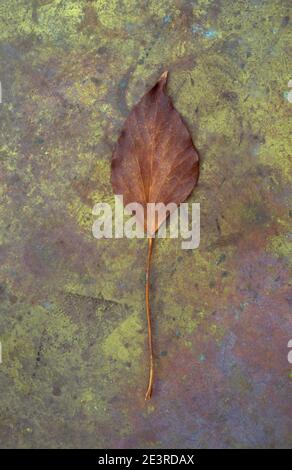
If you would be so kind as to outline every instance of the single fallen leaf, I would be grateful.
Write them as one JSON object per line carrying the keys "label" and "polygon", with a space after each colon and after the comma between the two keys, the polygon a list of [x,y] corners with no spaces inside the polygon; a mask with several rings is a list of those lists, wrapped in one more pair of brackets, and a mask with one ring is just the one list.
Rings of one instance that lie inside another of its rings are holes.
{"label": "single fallen leaf", "polygon": [[144,218],[137,210],[136,215],[137,219],[143,226],[148,238],[148,254],[146,270],[146,306],[148,329],[148,340],[150,360],[149,375],[149,382],[145,399],[149,399],[152,393],[154,369],[150,306],[149,299],[149,285],[150,267],[153,239],[157,230],[171,212],[157,212],[156,216],[152,213],[147,220],[147,203],[162,203],[166,205],[172,203],[178,205],[188,197],[197,182],[199,174],[199,156],[194,147],[191,136],[179,113],[175,109],[170,98],[165,93],[168,72],[164,72],[154,87],[142,97],[138,104],[134,106],[126,121],[122,130],[112,157],[111,174],[111,180],[114,193],[123,196],[124,204],[137,203],[142,205],[144,212]]}

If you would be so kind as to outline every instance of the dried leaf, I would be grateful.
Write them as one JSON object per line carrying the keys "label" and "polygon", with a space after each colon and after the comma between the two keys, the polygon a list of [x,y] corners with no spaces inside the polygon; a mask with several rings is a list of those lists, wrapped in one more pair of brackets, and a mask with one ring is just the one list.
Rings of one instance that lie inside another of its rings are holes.
{"label": "dried leaf", "polygon": [[[123,195],[125,205],[129,203],[140,203],[144,209],[144,219],[139,221],[143,223],[145,231],[147,231],[147,202],[157,203],[161,202],[165,204],[172,202],[179,204],[185,200],[191,192],[197,181],[199,173],[199,158],[194,146],[190,135],[180,115],[173,106],[171,100],[165,93],[167,78],[167,72],[165,72],[154,87],[144,95],[138,104],[134,107],[125,123],[112,158],[112,174],[111,179],[114,193]],[[157,218],[148,222],[148,235],[153,234],[159,228]],[[158,211],[160,224],[164,222],[162,213]]]}
{"label": "dried leaf", "polygon": [[144,210],[144,217],[139,216],[139,212],[135,213],[138,221],[143,225],[148,237],[148,254],[146,270],[146,308],[148,325],[149,365],[149,381],[145,399],[150,399],[152,392],[154,373],[154,367],[149,294],[149,282],[153,235],[165,220],[169,212],[158,213],[158,217],[153,214],[149,216],[151,220],[147,220],[147,203],[174,203],[178,205],[186,199],[193,189],[197,182],[199,173],[199,156],[195,149],[189,132],[165,91],[168,72],[164,72],[154,87],[142,97],[138,104],[134,107],[126,121],[118,141],[113,155],[111,180],[113,188],[115,194],[123,195],[125,205],[132,203],[138,203],[142,205]]}

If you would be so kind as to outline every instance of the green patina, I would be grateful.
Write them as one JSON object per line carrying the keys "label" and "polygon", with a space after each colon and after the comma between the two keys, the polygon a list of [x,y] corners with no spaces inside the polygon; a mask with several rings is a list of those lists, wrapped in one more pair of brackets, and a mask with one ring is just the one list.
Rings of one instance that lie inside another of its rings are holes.
{"label": "green patina", "polygon": [[[4,203],[1,207],[1,298],[0,337],[3,347],[1,407],[0,440],[8,447],[58,446],[111,447],[131,438],[130,445],[165,447],[164,432],[169,430],[169,446],[192,446],[194,430],[186,421],[186,413],[195,403],[197,372],[191,367],[199,362],[201,370],[209,367],[214,350],[218,351],[237,321],[244,322],[255,290],[261,295],[261,277],[253,286],[241,264],[268,256],[278,265],[270,267],[272,280],[287,269],[287,260],[292,259],[288,233],[290,221],[286,198],[291,184],[291,103],[285,98],[291,73],[288,53],[292,38],[285,1],[223,1],[201,0],[194,2],[114,0],[74,1],[2,0],[0,8],[0,73],[3,101],[0,105],[1,161],[4,176],[1,191]],[[157,240],[154,248],[151,295],[159,396],[158,401],[144,408],[143,397],[147,376],[147,352],[144,289],[147,244],[145,240],[95,240],[92,235],[93,205],[101,201],[115,205],[110,183],[110,157],[124,119],[132,106],[166,69],[170,71],[168,92],[188,125],[202,157],[200,183],[189,201],[201,203],[201,243],[198,250],[181,251],[181,240]],[[226,390],[253,399],[253,390],[245,372],[235,367],[226,380]],[[239,447],[244,437],[233,437],[237,424],[236,418],[230,418],[228,435],[232,446]],[[163,426],[153,424],[157,410]],[[159,413],[163,399],[166,404],[161,417]],[[268,429],[268,418],[263,419],[263,429]],[[231,406],[223,402],[222,413]],[[206,349],[215,344],[211,355]],[[175,382],[181,368],[181,381]],[[173,414],[167,422],[168,409]],[[247,320],[246,337],[250,334]]]}

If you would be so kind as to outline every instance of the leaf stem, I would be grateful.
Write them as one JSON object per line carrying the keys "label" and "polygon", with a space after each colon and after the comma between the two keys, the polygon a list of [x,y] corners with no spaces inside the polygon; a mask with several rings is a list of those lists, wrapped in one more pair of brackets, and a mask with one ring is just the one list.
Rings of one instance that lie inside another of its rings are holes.
{"label": "leaf stem", "polygon": [[151,318],[151,312],[149,298],[150,273],[151,261],[151,257],[153,245],[153,238],[149,236],[148,241],[148,251],[146,271],[146,283],[145,287],[146,299],[146,309],[148,332],[148,339],[149,361],[149,378],[147,391],[145,397],[145,401],[151,398],[153,386],[154,376],[154,370],[153,347],[152,337]]}

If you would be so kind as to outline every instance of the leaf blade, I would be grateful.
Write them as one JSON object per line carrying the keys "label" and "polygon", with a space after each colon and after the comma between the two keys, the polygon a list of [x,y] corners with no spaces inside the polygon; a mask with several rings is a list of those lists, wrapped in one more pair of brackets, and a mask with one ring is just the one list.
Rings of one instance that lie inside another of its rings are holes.
{"label": "leaf blade", "polygon": [[[167,80],[167,72],[164,72],[158,81],[151,90],[147,92],[133,108],[124,125],[112,157],[111,174],[111,181],[114,193],[124,195],[124,204],[133,203],[140,203],[144,210],[144,230],[147,231],[147,202],[167,204],[173,202],[178,205],[186,199],[192,191],[197,182],[199,174],[199,156],[193,144],[191,136],[179,113],[174,107],[170,98],[165,92]],[[148,226],[152,235],[159,227],[156,220],[151,220]],[[160,220],[160,224],[164,222],[165,218]]]}

